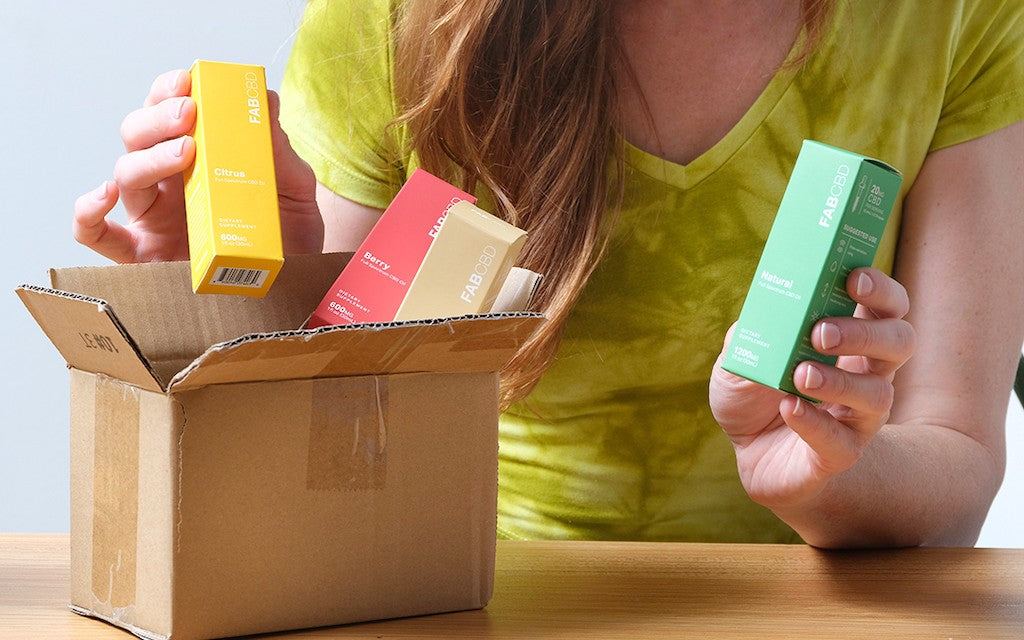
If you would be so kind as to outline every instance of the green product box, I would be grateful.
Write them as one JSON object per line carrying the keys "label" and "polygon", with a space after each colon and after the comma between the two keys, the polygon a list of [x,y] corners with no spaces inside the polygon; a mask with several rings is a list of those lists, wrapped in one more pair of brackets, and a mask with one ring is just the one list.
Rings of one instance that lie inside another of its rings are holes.
{"label": "green product box", "polygon": [[723,362],[723,369],[767,386],[799,395],[793,384],[794,369],[801,361],[810,360],[833,365],[838,358],[817,353],[810,343],[812,325],[823,317],[852,316],[856,305],[846,292],[846,281],[852,269],[871,265],[902,181],[899,171],[881,161],[806,139],[798,157],[764,249]]}

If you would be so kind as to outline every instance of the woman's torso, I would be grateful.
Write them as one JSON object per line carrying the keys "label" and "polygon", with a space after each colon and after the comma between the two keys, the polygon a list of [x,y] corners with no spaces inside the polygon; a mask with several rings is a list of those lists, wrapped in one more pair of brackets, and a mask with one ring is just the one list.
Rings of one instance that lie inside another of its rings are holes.
{"label": "woman's torso", "polygon": [[[936,8],[932,2],[841,1],[815,52],[806,62],[758,79],[764,68],[773,68],[793,34],[783,34],[754,62],[736,101],[716,112],[730,83],[719,84],[700,119],[715,121],[704,137],[673,136],[671,90],[658,97],[662,146],[626,128],[626,176],[623,207],[609,247],[567,323],[559,355],[531,396],[502,415],[499,460],[499,532],[507,537],[776,541],[796,540],[791,530],[747,497],[738,480],[731,445],[714,422],[707,404],[707,381],[727,327],[735,319],[803,138],[815,139],[885,160],[904,172],[904,194],[930,151],[980,135],[1020,117],[1011,99],[1021,99],[1021,42],[1012,23],[1023,19],[1020,1],[960,0]],[[282,120],[294,146],[313,166],[319,180],[335,193],[369,206],[384,208],[417,163],[414,153],[394,160],[390,141],[407,135],[401,127],[386,128],[397,114],[393,82],[392,0],[311,0],[283,83]],[[897,204],[875,265],[891,270],[901,211]],[[683,100],[680,110],[694,117],[700,109]]]}

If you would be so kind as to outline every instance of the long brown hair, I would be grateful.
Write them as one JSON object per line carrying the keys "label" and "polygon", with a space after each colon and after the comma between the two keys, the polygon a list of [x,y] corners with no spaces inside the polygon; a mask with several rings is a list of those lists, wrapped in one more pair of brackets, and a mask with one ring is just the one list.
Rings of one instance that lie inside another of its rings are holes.
{"label": "long brown hair", "polygon": [[[420,165],[471,192],[480,184],[493,195],[499,216],[530,234],[519,264],[545,276],[533,306],[549,319],[502,371],[502,404],[522,398],[532,389],[555,356],[564,323],[604,250],[621,199],[623,168],[617,93],[612,70],[624,61],[614,36],[613,3],[591,0],[403,0],[396,23],[395,83],[402,114],[397,122],[407,124]],[[801,60],[818,39],[832,0],[801,0],[806,43]]]}

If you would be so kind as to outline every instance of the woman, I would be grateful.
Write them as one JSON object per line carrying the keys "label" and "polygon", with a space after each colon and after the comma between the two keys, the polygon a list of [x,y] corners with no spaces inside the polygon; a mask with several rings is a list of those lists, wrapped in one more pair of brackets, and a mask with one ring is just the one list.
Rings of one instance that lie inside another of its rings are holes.
{"label": "woman", "polygon": [[[818,546],[972,545],[1003,475],[1003,415],[1024,327],[1024,251],[1017,242],[1024,236],[1024,7],[1020,1],[948,3],[940,14],[924,2],[785,0],[767,3],[668,1],[404,0],[316,0],[308,6],[283,85],[282,122],[274,137],[286,251],[354,250],[414,166],[422,166],[480,195],[483,206],[531,232],[522,263],[547,275],[537,306],[550,320],[503,372],[506,412],[501,423],[499,533],[507,537],[781,541],[803,539]],[[793,377],[798,389],[825,402],[817,406],[729,375],[714,361],[735,318],[803,138],[816,139],[885,160],[904,172],[904,187],[874,268],[853,271],[846,285],[860,306],[856,318],[825,318],[812,329],[815,349],[842,356],[837,367],[803,363]],[[77,240],[120,262],[185,258],[181,172],[194,156],[188,74],[174,71],[157,78],[143,108],[127,116],[121,130],[127,152],[115,165],[114,179],[76,201],[75,230]],[[127,228],[104,219],[119,197],[129,214]]]}

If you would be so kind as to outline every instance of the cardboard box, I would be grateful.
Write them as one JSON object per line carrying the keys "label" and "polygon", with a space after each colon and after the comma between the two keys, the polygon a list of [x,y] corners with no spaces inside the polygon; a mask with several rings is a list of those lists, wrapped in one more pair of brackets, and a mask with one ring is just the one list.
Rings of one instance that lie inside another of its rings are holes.
{"label": "cardboard box", "polygon": [[339,324],[393,321],[430,247],[451,207],[462,201],[476,202],[474,197],[421,169],[415,169],[355,253],[354,259],[344,269],[313,313],[308,322],[310,328]]}
{"label": "cardboard box", "polygon": [[290,257],[266,299],[192,295],[186,262],[51,270],[52,288],[21,286],[17,292],[71,369],[71,558],[72,608],[150,638],[192,639],[228,636],[483,607],[491,597],[496,523],[498,371],[543,319],[535,314],[517,313],[448,320],[294,330],[321,298],[350,254]]}
{"label": "cardboard box", "polygon": [[264,67],[199,60],[191,68],[192,95],[198,112],[192,133],[196,146],[195,162],[184,171],[184,179],[192,285],[195,293],[216,293],[263,297],[272,285],[283,263],[283,252]]}
{"label": "cardboard box", "polygon": [[903,178],[896,169],[880,161],[814,141],[805,141],[799,154],[723,361],[723,369],[764,385],[799,395],[792,381],[795,366],[808,359],[833,366],[838,358],[816,352],[810,341],[813,325],[823,317],[853,316],[856,305],[846,292],[846,280],[853,269],[871,265]]}

